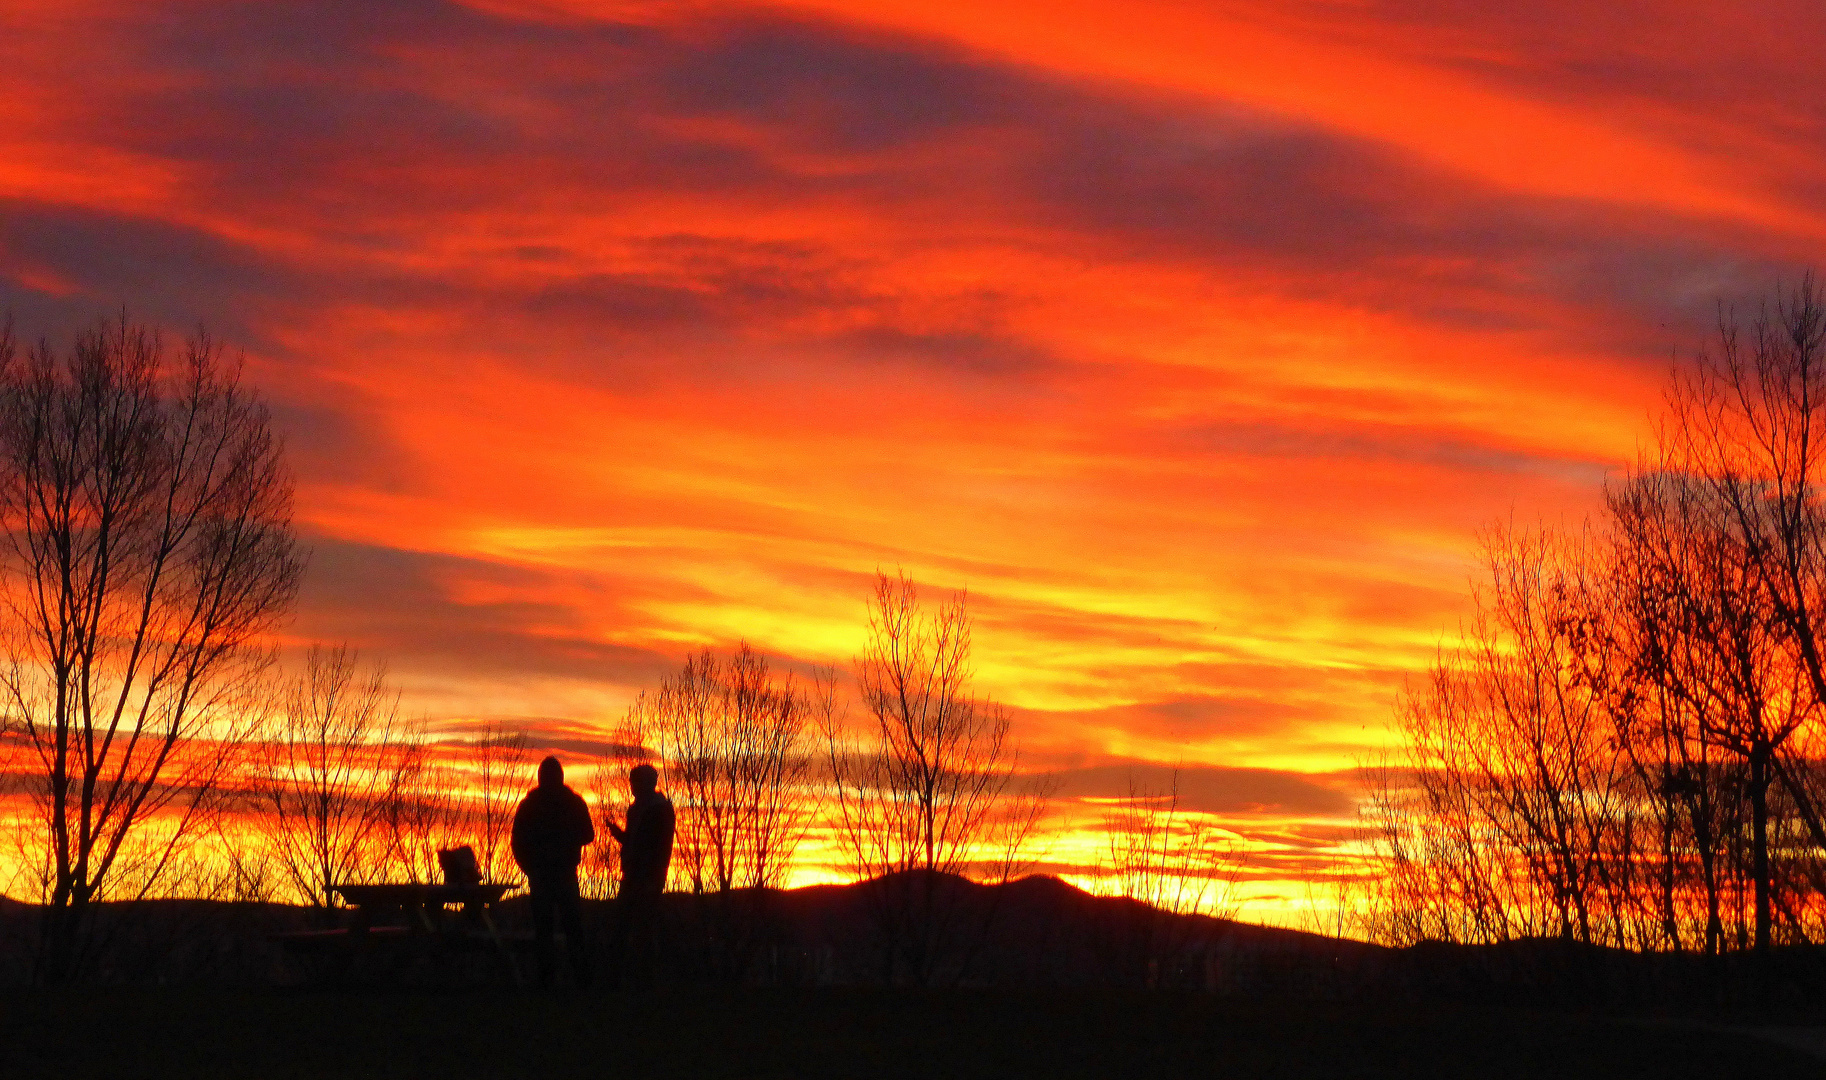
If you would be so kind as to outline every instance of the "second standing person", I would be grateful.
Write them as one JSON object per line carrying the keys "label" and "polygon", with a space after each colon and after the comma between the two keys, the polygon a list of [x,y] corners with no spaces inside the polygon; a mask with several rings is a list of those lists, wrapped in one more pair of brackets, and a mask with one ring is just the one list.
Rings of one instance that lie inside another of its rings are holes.
{"label": "second standing person", "polygon": [[629,770],[629,785],[634,798],[627,812],[625,828],[608,821],[608,829],[621,848],[621,879],[609,938],[617,983],[624,970],[640,985],[650,984],[654,974],[659,898],[665,888],[675,833],[675,811],[668,797],[658,790],[658,771],[650,764],[640,764]]}

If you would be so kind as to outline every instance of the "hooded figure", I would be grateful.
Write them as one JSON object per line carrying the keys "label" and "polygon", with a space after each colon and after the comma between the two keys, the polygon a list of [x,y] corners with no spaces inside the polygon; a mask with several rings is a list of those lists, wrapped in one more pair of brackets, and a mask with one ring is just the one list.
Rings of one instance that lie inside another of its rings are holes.
{"label": "hooded figure", "polygon": [[554,915],[563,922],[572,975],[581,986],[588,983],[587,955],[581,923],[580,898],[576,872],[583,848],[596,838],[591,815],[585,800],[564,783],[562,763],[550,755],[539,764],[538,785],[521,801],[512,824],[511,845],[514,858],[527,877],[534,923],[541,985],[549,985],[553,975],[553,947]]}
{"label": "hooded figure", "polygon": [[569,876],[574,882],[583,847],[594,841],[595,833],[590,812],[582,797],[564,783],[562,763],[554,756],[548,756],[539,765],[538,784],[520,803],[512,825],[511,844],[514,858],[536,890],[541,878]]}

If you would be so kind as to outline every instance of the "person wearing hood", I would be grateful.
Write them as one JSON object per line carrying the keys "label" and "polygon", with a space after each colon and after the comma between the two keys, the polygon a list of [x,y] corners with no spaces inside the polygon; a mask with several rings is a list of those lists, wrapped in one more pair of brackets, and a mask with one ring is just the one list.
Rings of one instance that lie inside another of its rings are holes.
{"label": "person wearing hood", "polygon": [[554,756],[547,756],[539,766],[538,785],[527,794],[518,807],[512,824],[511,847],[515,860],[527,878],[534,924],[540,984],[549,987],[555,974],[554,921],[562,921],[572,977],[581,987],[589,984],[588,955],[583,932],[577,871],[583,848],[596,839],[590,810],[582,797],[564,783],[562,763]]}

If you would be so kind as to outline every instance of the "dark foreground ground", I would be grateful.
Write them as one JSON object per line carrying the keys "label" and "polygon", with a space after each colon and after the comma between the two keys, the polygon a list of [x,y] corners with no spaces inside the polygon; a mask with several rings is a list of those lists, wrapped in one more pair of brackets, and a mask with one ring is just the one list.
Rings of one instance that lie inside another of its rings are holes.
{"label": "dark foreground ground", "polygon": [[687,996],[675,993],[637,1004],[619,997],[498,993],[87,990],[53,993],[17,990],[0,993],[0,1076],[24,1078],[206,1077],[210,1078],[821,1077],[1168,1078],[1190,1076],[1266,1078],[1615,1078],[1826,1077],[1826,1061],[1751,1035],[1684,1024],[1456,1006],[1243,1001],[1200,995],[861,991],[735,991]]}

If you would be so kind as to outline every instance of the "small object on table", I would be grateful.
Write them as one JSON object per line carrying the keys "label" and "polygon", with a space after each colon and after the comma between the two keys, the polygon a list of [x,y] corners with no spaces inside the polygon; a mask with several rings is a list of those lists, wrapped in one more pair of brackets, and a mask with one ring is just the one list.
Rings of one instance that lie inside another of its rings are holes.
{"label": "small object on table", "polygon": [[483,879],[474,850],[470,845],[464,845],[454,848],[437,851],[438,862],[444,878],[444,883],[448,885],[480,885]]}

